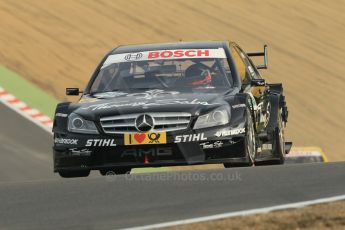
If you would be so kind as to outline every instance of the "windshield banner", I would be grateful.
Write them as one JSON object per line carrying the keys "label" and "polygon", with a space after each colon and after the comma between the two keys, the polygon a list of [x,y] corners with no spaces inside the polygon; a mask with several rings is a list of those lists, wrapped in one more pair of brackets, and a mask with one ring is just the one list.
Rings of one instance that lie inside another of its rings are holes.
{"label": "windshield banner", "polygon": [[160,50],[148,51],[133,53],[125,53],[119,54],[109,55],[102,67],[103,68],[111,64],[115,63],[128,62],[139,61],[162,60],[182,59],[201,58],[226,58],[225,52],[223,48],[219,48],[217,49],[189,49],[167,50]]}

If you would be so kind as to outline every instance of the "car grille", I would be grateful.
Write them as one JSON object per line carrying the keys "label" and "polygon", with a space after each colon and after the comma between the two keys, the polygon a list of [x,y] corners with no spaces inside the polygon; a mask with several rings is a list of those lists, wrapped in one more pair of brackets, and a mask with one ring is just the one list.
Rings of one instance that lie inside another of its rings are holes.
{"label": "car grille", "polygon": [[[160,113],[144,113],[151,116],[154,121],[154,125],[151,132],[165,132],[181,130],[187,129],[191,120],[191,114],[182,112],[164,112]],[[143,114],[126,114],[128,115],[123,115],[104,117],[100,118],[102,128],[105,133],[110,134],[114,134],[131,133],[138,132],[135,125],[135,121],[138,116]]]}

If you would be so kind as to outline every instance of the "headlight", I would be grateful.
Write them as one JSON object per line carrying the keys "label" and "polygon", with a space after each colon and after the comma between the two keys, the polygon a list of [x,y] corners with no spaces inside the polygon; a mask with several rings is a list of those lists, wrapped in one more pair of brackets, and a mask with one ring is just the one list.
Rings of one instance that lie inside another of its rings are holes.
{"label": "headlight", "polygon": [[68,118],[68,131],[78,133],[93,134],[97,134],[99,133],[94,123],[94,122],[83,119],[82,117],[74,113],[71,113]]}
{"label": "headlight", "polygon": [[194,126],[194,129],[198,129],[216,126],[223,125],[229,123],[229,114],[228,110],[224,108],[219,108],[221,109],[217,109],[209,113],[198,117],[198,118]]}

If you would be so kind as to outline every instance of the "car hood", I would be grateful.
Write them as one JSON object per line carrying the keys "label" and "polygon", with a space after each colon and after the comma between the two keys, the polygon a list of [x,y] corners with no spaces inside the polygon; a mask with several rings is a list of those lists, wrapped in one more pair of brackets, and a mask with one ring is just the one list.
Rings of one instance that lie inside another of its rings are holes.
{"label": "car hood", "polygon": [[[148,91],[132,93],[120,92],[112,92],[95,94],[93,97],[85,96],[77,103],[72,105],[74,112],[82,116],[87,119],[99,119],[99,117],[110,116],[125,114],[139,113],[160,112],[188,112],[194,115],[206,112],[223,105],[228,104],[224,99],[225,93],[224,91],[220,92],[202,93],[157,90],[150,90]],[[227,91],[227,96],[234,94]]]}

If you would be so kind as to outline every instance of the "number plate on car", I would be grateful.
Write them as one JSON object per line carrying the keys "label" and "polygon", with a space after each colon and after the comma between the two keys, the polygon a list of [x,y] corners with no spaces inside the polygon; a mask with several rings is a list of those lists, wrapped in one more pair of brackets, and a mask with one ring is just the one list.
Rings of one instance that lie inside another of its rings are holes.
{"label": "number plate on car", "polygon": [[153,133],[138,133],[128,134],[124,134],[124,144],[127,145],[135,145],[154,144],[166,144],[166,133],[164,132],[159,132],[155,133],[151,132]]}

